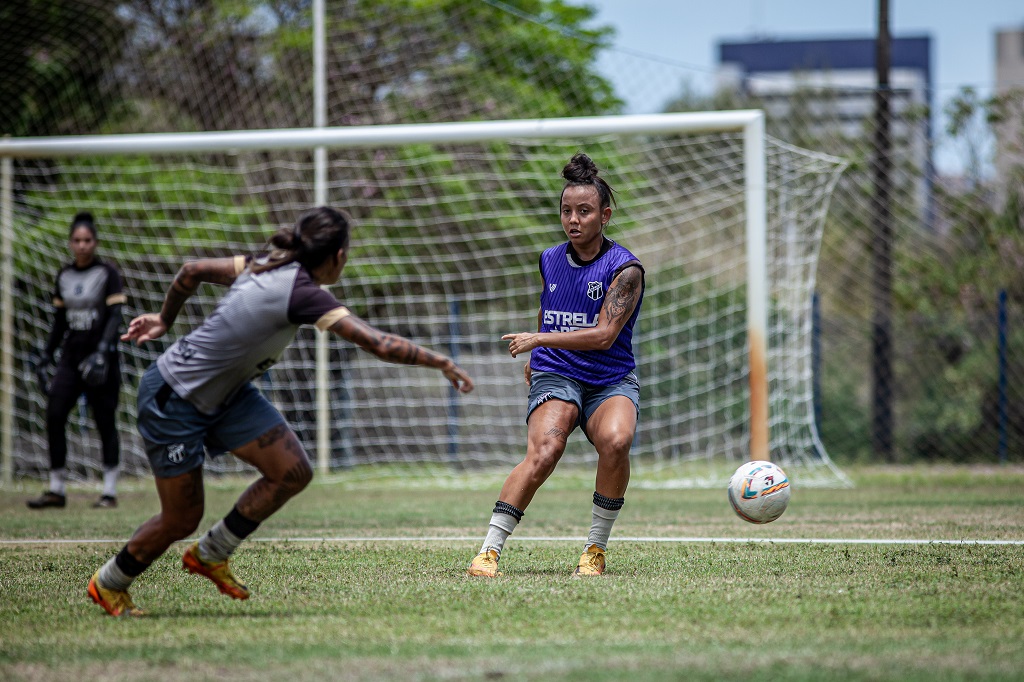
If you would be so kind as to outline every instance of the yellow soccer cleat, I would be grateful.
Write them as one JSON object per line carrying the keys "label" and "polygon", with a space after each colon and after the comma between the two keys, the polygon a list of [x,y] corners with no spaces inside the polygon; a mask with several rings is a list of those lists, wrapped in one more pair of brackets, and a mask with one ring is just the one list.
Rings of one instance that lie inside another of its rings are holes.
{"label": "yellow soccer cleat", "polygon": [[244,600],[249,598],[250,592],[246,585],[237,580],[228,565],[228,560],[217,563],[208,562],[202,559],[199,554],[197,541],[190,546],[183,556],[183,569],[193,574],[197,574],[208,578],[215,584],[220,592],[235,599]]}
{"label": "yellow soccer cleat", "polygon": [[582,577],[599,576],[603,574],[606,567],[605,550],[595,545],[590,545],[581,556],[577,567],[573,573],[573,577]]}
{"label": "yellow soccer cleat", "polygon": [[494,550],[488,550],[478,554],[472,561],[468,568],[467,572],[469,576],[488,577],[492,578],[503,575],[498,569],[498,553]]}
{"label": "yellow soccer cleat", "polygon": [[116,617],[125,616],[137,617],[144,615],[144,611],[135,606],[128,592],[123,590],[106,589],[100,586],[98,581],[99,571],[97,571],[89,581],[87,590],[90,597],[94,602],[102,607],[111,615]]}

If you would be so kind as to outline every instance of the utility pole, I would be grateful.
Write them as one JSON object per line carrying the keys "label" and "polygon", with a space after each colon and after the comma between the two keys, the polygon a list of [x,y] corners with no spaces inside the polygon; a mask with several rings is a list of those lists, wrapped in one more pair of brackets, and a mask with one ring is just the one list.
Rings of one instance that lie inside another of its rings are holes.
{"label": "utility pole", "polygon": [[877,84],[875,92],[875,120],[873,161],[872,165],[874,194],[872,205],[872,290],[873,312],[872,347],[873,392],[872,413],[872,445],[876,455],[889,462],[894,460],[893,434],[894,390],[892,334],[892,244],[893,240],[892,185],[891,93],[890,84],[891,40],[889,29],[889,0],[878,0],[878,24],[875,53]]}

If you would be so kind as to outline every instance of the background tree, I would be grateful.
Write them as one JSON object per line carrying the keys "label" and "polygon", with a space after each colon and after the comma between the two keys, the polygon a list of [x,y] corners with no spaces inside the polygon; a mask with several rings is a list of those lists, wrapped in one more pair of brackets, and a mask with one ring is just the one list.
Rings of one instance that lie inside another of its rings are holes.
{"label": "background tree", "polygon": [[110,82],[114,75],[108,66],[120,60],[126,37],[126,27],[116,14],[116,4],[97,1],[55,2],[48,0],[9,0],[0,5],[0,103],[0,134],[27,136],[99,132],[105,119],[120,103],[117,97],[110,96]]}

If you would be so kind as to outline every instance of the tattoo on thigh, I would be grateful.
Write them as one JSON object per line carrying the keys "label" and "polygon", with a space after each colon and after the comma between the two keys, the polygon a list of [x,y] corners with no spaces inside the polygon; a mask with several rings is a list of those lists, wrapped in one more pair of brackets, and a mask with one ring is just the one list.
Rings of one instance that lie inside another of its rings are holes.
{"label": "tattoo on thigh", "polygon": [[563,441],[567,441],[569,435],[566,431],[559,427],[555,426],[548,430],[545,435],[557,438]]}
{"label": "tattoo on thigh", "polygon": [[294,435],[288,439],[285,445],[286,449],[293,454],[303,462],[308,462],[308,456],[297,437]]}
{"label": "tattoo on thigh", "polygon": [[287,435],[290,431],[289,427],[285,424],[281,424],[262,434],[257,439],[257,443],[260,448],[265,448],[272,445]]}

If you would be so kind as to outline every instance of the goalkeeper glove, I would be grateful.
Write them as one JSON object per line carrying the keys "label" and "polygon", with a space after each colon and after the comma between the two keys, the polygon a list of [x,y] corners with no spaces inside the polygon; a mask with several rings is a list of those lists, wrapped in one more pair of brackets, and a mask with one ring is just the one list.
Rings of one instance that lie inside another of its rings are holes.
{"label": "goalkeeper glove", "polygon": [[85,358],[78,366],[78,370],[84,382],[90,386],[98,386],[104,384],[107,379],[109,368],[108,352],[105,344],[101,344],[96,351]]}

